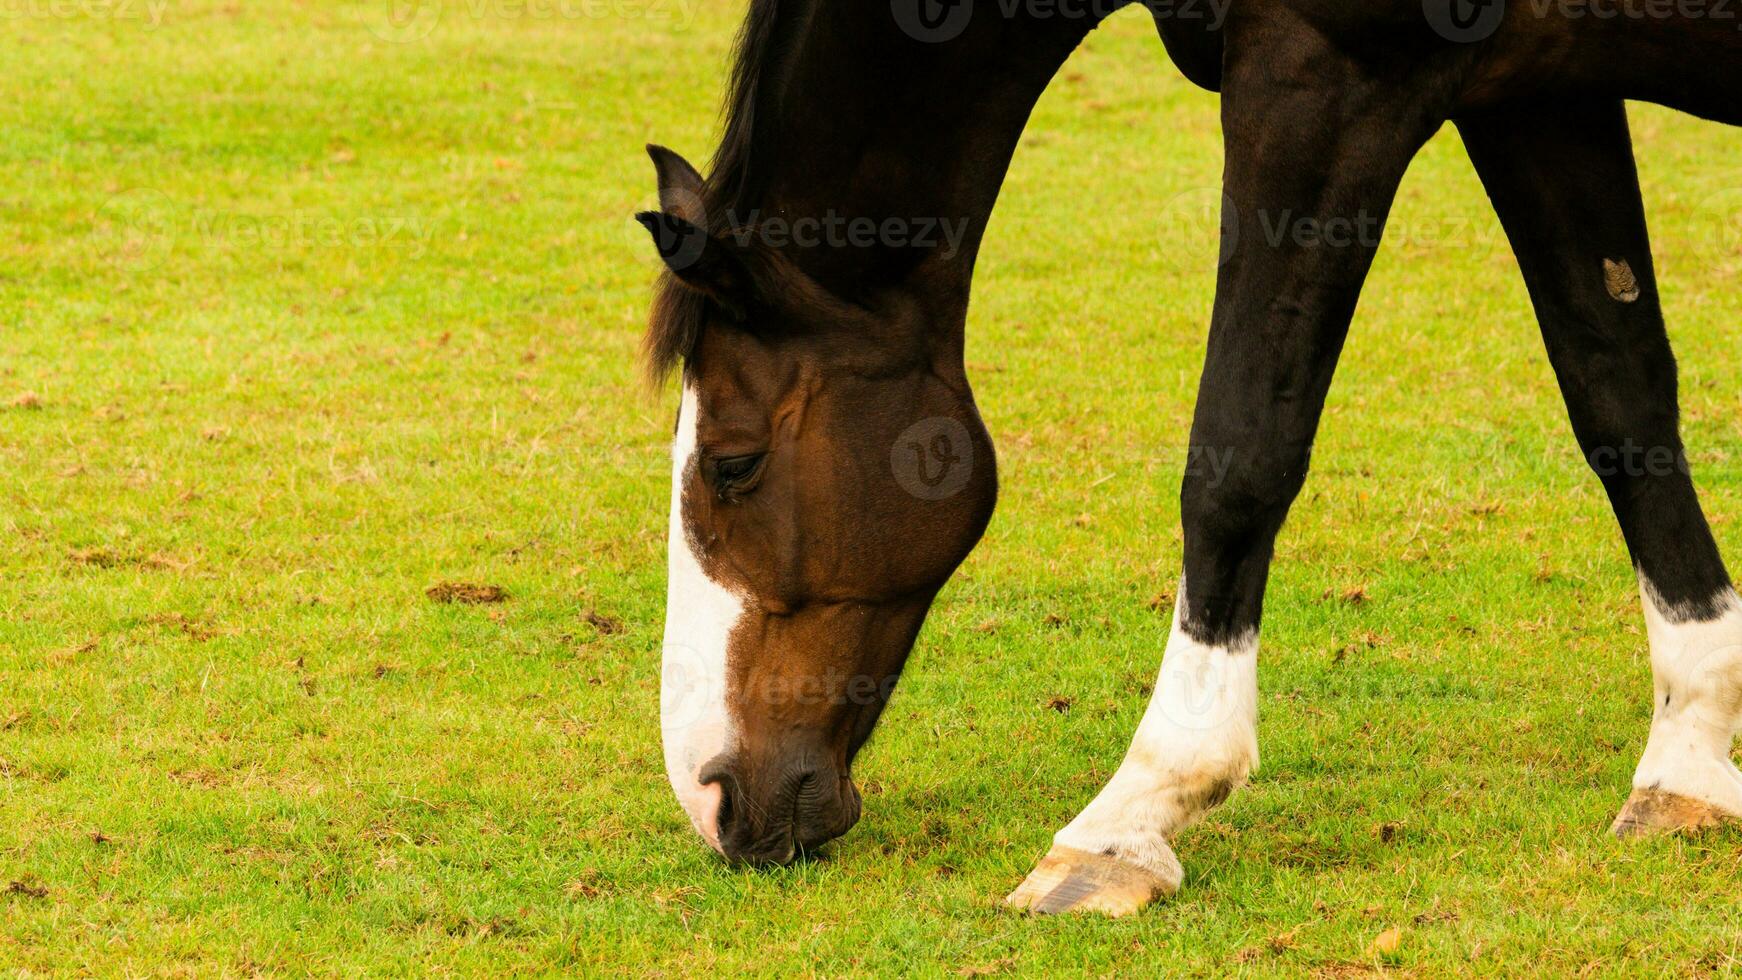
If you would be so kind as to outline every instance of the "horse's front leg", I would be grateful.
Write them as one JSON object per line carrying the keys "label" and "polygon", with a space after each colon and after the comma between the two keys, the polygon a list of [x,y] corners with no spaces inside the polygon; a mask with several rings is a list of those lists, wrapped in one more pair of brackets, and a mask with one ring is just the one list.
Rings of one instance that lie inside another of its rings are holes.
{"label": "horse's front leg", "polygon": [[1469,152],[1505,226],[1526,279],[1580,447],[1607,490],[1633,559],[1645,605],[1656,693],[1650,737],[1634,778],[1634,792],[1612,828],[1619,834],[1690,828],[1742,818],[1742,775],[1730,759],[1733,736],[1742,720],[1742,609],[1697,498],[1679,436],[1676,367],[1664,325],[1624,106],[1617,99],[1519,106],[1458,121]]}
{"label": "horse's front leg", "polygon": [[1181,496],[1185,555],[1174,620],[1153,695],[1123,762],[1100,794],[1055,837],[1052,849],[1006,902],[1046,914],[1076,909],[1125,914],[1177,890],[1183,875],[1169,840],[1229,794],[1256,768],[1256,653],[1262,601],[1276,535],[1305,478],[1312,441],[1348,326],[1399,181],[1416,150],[1445,118],[1434,93],[1446,89],[1425,72],[1371,71],[1302,39],[1301,31],[1286,45],[1255,45],[1227,63],[1224,92],[1225,177],[1224,256],[1192,434],[1193,452],[1226,465],[1188,467]]}

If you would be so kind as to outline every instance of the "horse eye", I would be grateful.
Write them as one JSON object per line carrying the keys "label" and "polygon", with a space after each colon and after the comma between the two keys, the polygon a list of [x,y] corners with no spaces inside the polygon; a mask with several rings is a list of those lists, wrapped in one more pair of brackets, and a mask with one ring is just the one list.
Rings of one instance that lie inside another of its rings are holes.
{"label": "horse eye", "polygon": [[713,470],[717,489],[723,493],[742,488],[757,472],[766,454],[752,454],[741,456],[717,459],[713,461]]}

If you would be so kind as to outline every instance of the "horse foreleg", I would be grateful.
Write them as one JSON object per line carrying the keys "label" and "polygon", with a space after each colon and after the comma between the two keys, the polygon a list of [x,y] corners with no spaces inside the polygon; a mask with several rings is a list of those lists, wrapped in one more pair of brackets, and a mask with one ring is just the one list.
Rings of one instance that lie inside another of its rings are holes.
{"label": "horse foreleg", "polygon": [[1742,775],[1730,759],[1732,738],[1742,717],[1742,610],[1695,494],[1678,429],[1676,366],[1665,330],[1624,107],[1618,100],[1521,106],[1458,121],[1468,148],[1512,243],[1528,285],[1580,447],[1605,486],[1631,553],[1645,606],[1656,692],[1653,723],[1630,800],[1612,827],[1617,834],[1690,828],[1742,817]]}
{"label": "horse foreleg", "polygon": [[1413,154],[1444,119],[1433,78],[1400,85],[1393,71],[1379,78],[1295,32],[1289,46],[1252,45],[1252,57],[1230,57],[1224,81],[1223,121],[1226,147],[1225,254],[1192,432],[1193,447],[1229,464],[1217,474],[1189,468],[1181,491],[1185,554],[1174,624],[1150,702],[1121,766],[1098,796],[1055,837],[1052,849],[1007,902],[1042,913],[1081,909],[1124,914],[1177,890],[1183,875],[1170,843],[1174,835],[1239,786],[1256,767],[1256,656],[1261,604],[1276,535],[1304,480],[1311,446],[1342,343],[1397,186]]}

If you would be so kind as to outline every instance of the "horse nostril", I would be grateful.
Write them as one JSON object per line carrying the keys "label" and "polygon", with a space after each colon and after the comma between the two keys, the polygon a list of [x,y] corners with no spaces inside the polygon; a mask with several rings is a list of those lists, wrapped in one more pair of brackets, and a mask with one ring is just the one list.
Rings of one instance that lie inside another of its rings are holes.
{"label": "horse nostril", "polygon": [[729,779],[719,781],[721,792],[716,824],[720,842],[725,846],[730,839],[730,834],[737,810],[733,785]]}
{"label": "horse nostril", "polygon": [[739,790],[738,782],[725,758],[716,757],[698,771],[696,780],[705,786],[715,786],[720,793],[714,819],[714,824],[718,846],[730,856],[731,852],[731,834],[740,812]]}

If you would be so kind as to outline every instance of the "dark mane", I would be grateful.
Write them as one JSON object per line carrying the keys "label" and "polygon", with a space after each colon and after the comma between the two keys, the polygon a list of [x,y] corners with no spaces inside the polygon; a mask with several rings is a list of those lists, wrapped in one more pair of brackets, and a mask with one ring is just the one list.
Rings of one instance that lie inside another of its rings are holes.
{"label": "dark mane", "polygon": [[[809,18],[814,0],[752,0],[740,31],[724,109],[724,128],[702,199],[710,218],[710,230],[717,233],[726,230],[729,212],[746,212],[763,190],[770,176],[761,161],[778,158],[780,134],[774,124],[791,54]],[[709,301],[697,292],[684,287],[668,272],[660,278],[643,347],[647,375],[656,386],[692,352],[709,309]]]}

